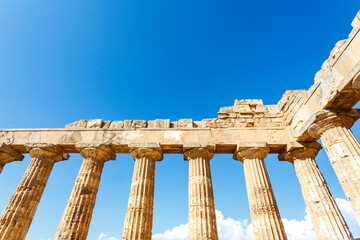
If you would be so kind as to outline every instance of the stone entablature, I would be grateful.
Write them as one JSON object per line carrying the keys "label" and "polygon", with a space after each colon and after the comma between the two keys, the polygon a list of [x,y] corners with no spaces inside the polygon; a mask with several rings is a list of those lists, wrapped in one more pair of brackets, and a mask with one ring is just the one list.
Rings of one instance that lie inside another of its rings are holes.
{"label": "stone entablature", "polygon": [[277,105],[279,110],[283,113],[283,117],[286,124],[290,125],[294,116],[303,104],[304,101],[307,97],[309,93],[308,90],[287,90],[280,100]]}
{"label": "stone entablature", "polygon": [[315,118],[319,111],[327,110],[336,112],[336,113],[349,111],[360,99],[360,34],[359,13],[352,23],[353,29],[348,39],[342,40],[335,44],[334,48],[331,52],[329,58],[323,63],[321,68],[315,76],[313,85],[307,90],[301,90],[287,91],[278,103],[279,109],[283,112],[285,120],[289,125],[294,137],[300,141],[307,141],[312,140],[306,134],[306,129],[303,125]]}
{"label": "stone entablature", "polygon": [[106,121],[101,119],[81,120],[66,125],[65,129],[103,128],[101,129],[132,129],[155,128],[233,128],[231,127],[239,128],[274,127],[284,127],[286,124],[283,118],[283,113],[279,110],[277,105],[264,105],[262,100],[235,100],[234,106],[228,107],[221,107],[217,118],[204,119],[200,121],[194,121],[191,119],[181,119],[172,123],[169,119],[158,119],[149,121],[141,120]]}
{"label": "stone entablature", "polygon": [[270,148],[270,153],[279,153],[284,146],[291,140],[286,128],[274,127],[272,128],[258,128],[254,129],[244,128],[171,128],[164,128],[126,129],[98,129],[94,128],[74,129],[12,129],[0,130],[4,134],[0,138],[0,142],[5,141],[14,149],[22,153],[28,153],[27,144],[34,143],[49,143],[56,144],[62,147],[69,153],[79,153],[75,145],[79,143],[104,143],[110,145],[113,150],[117,153],[130,153],[133,146],[140,145],[147,145],[150,143],[155,143],[159,144],[165,153],[183,153],[183,147],[188,144],[199,143],[213,143],[216,147],[216,153],[232,153],[238,143],[267,142]]}
{"label": "stone entablature", "polygon": [[210,124],[210,127],[216,128],[217,127],[224,127],[228,128],[235,127],[244,127],[248,128],[267,127],[285,127],[286,125],[283,118],[283,113],[279,111],[277,105],[264,105],[262,100],[235,100],[234,106],[228,107],[224,107],[220,108],[220,112],[218,114],[218,118],[215,124]]}

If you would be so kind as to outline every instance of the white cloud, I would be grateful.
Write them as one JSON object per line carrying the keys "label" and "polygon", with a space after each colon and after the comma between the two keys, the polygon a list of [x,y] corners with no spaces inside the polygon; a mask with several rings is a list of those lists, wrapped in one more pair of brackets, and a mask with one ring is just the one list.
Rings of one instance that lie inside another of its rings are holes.
{"label": "white cloud", "polygon": [[166,230],[164,233],[160,234],[156,234],[152,236],[152,239],[159,240],[182,240],[187,239],[188,235],[188,224],[182,224],[182,225],[175,227],[174,228],[170,230]]}
{"label": "white cloud", "polygon": [[[221,211],[216,211],[219,239],[222,240],[240,240],[238,239],[250,240],[254,239],[251,222],[250,224],[247,219],[241,221],[230,218],[225,219]],[[307,209],[305,209],[305,215],[302,220],[290,219],[282,219],[284,224],[285,230],[287,234],[288,240],[315,240],[317,239],[311,220],[310,215]],[[337,198],[336,201],[353,235],[359,237],[360,235],[360,228],[358,224],[349,202],[341,198]],[[181,225],[167,230],[163,233],[153,235],[152,240],[186,240],[188,233],[188,224],[183,224]]]}
{"label": "white cloud", "polygon": [[250,240],[254,239],[253,233],[252,226],[253,225],[249,224],[248,220],[246,219],[242,221],[238,221],[231,218],[228,218],[224,219],[224,217],[221,211],[216,211],[217,222],[218,228],[218,233],[219,239],[234,240],[242,239],[246,240]]}
{"label": "white cloud", "polygon": [[114,237],[108,237],[108,235],[102,232],[101,232],[99,236],[98,235],[98,240],[120,240],[118,238]]}
{"label": "white cloud", "polygon": [[337,204],[351,231],[354,237],[360,238],[360,226],[358,223],[354,213],[349,202],[347,200],[339,198],[337,198],[335,199]]}
{"label": "white cloud", "polygon": [[[254,240],[252,226],[247,219],[243,220],[236,220],[232,218],[224,218],[222,212],[217,210],[216,212],[219,240],[238,240],[240,239],[249,240]],[[313,227],[308,209],[305,209],[305,215],[302,220],[290,219],[282,219],[287,234],[288,240],[316,240],[317,238]],[[354,237],[360,237],[360,229],[355,216],[348,201],[337,197],[336,201]],[[188,236],[188,224],[180,224],[182,225],[167,230],[163,233],[154,234],[152,237],[153,240],[186,240]],[[101,232],[97,240],[120,240],[115,237],[109,237],[106,233]]]}
{"label": "white cloud", "polygon": [[313,227],[308,209],[306,207],[305,211],[306,215],[305,215],[304,219],[299,221],[295,219],[282,219],[288,239],[289,240],[317,240],[316,234]]}
{"label": "white cloud", "polygon": [[[217,210],[216,213],[217,222],[219,239],[228,240],[236,240],[241,239],[248,240],[252,240],[253,238],[252,226],[248,222],[248,220],[240,221],[235,220],[231,218],[224,219],[222,212]],[[186,240],[188,236],[188,224],[183,224],[170,230],[166,230],[163,234],[157,234],[153,235],[152,240]]]}

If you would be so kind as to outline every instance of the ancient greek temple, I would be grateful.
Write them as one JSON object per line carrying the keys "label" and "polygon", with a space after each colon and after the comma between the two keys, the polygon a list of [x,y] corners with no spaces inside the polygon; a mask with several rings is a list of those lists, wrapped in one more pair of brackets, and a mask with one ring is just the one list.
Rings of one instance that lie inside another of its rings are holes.
{"label": "ancient greek temple", "polygon": [[287,238],[264,161],[268,154],[277,154],[282,164],[292,164],[300,184],[304,200],[309,210],[318,239],[323,240],[349,240],[353,237],[315,160],[318,152],[322,147],[317,141],[321,141],[339,181],[360,223],[360,143],[351,131],[351,127],[360,116],[360,110],[352,108],[360,99],[360,11],[352,23],[353,29],[346,40],[339,41],[315,76],[314,84],[307,90],[292,90],[285,92],[277,105],[264,105],[261,100],[236,100],[233,106],[220,108],[217,118],[198,121],[183,119],[173,122],[167,119],[150,121],[138,120],[111,121],[95,120],[82,120],[72,123],[61,129],[0,129],[0,173],[6,165],[24,158],[23,154],[29,154],[32,159],[21,181],[0,218],[0,240],[24,240],[28,231],[54,165],[58,162],[68,160],[71,154],[80,154],[84,159],[57,231],[55,240],[86,240],[103,168],[107,161],[116,159],[116,154],[131,154],[135,162],[127,212],[122,239],[127,240],[150,240],[152,235],[155,167],[157,162],[166,158],[166,154],[182,154],[189,167],[189,240],[218,240],[210,162],[215,154],[232,153],[234,159],[244,164],[244,173],[255,240],[282,240]]}

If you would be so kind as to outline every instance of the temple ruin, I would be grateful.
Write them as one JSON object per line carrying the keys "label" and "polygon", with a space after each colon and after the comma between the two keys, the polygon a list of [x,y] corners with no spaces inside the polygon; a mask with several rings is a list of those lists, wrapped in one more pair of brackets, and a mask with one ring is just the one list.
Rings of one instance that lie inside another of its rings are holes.
{"label": "temple ruin", "polygon": [[83,161],[69,200],[58,228],[55,239],[60,240],[86,240],[103,167],[107,161],[116,159],[116,154],[132,154],[135,164],[122,240],[150,240],[152,235],[153,204],[154,200],[154,179],[156,162],[163,160],[165,154],[182,154],[189,165],[189,240],[218,239],[210,164],[213,154],[232,153],[234,159],[243,163],[255,240],[276,240],[287,239],[286,235],[264,161],[268,154],[278,154],[280,161],[290,162],[293,166],[301,186],[303,197],[308,208],[318,239],[323,240],[335,240],[354,239],[315,161],[318,151],[323,147],[316,141],[320,139],[343,189],[359,222],[360,222],[360,144],[352,132],[351,127],[360,116],[360,110],[352,108],[360,99],[360,11],[352,22],[353,29],[346,40],[339,41],[315,76],[314,84],[307,90],[291,90],[286,92],[277,105],[264,105],[261,100],[236,100],[233,106],[220,108],[217,118],[194,121],[190,119],[182,119],[175,122],[165,119],[149,121],[139,120],[110,121],[96,120],[82,120],[72,123],[61,129],[0,129],[0,173],[6,164],[24,159],[23,154],[29,154],[32,159],[21,181],[0,218],[0,240],[24,240],[53,167],[60,161],[68,160],[71,154],[81,154]]}

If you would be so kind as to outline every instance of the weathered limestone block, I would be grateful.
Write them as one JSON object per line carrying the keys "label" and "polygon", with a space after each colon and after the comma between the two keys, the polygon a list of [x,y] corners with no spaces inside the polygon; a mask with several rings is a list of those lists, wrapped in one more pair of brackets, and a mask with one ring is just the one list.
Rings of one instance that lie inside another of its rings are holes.
{"label": "weathered limestone block", "polygon": [[350,203],[359,223],[360,223],[360,143],[349,128],[352,126],[354,119],[346,115],[340,116],[337,114],[329,112],[324,112],[324,116],[319,118],[314,124],[312,124],[308,130],[309,135],[316,139],[320,138],[341,185]]}
{"label": "weathered limestone block", "polygon": [[17,151],[15,150],[3,143],[0,143],[0,173],[1,173],[5,164],[15,161],[22,161],[24,158],[24,156]]}
{"label": "weathered limestone block", "polygon": [[218,240],[217,230],[213,191],[210,167],[210,160],[214,157],[215,145],[211,145],[206,147],[202,147],[190,148],[191,149],[184,148],[184,159],[189,161],[189,240],[195,240],[199,239],[206,240]]}
{"label": "weathered limestone block", "polygon": [[101,128],[103,125],[103,120],[101,119],[91,119],[93,120],[88,120],[87,125],[86,127],[89,128]]}
{"label": "weathered limestone block", "polygon": [[110,128],[111,122],[112,121],[104,121],[102,128],[105,129],[106,129]]}
{"label": "weathered limestone block", "polygon": [[210,127],[212,123],[214,123],[216,119],[203,119],[201,122],[201,127],[204,128],[208,128]]}
{"label": "weathered limestone block", "polygon": [[351,24],[351,25],[353,28],[357,28],[360,24],[360,11],[359,11],[354,19]]}
{"label": "weathered limestone block", "polygon": [[219,113],[225,113],[229,114],[229,113],[233,112],[233,107],[231,106],[229,107],[221,107]]}
{"label": "weathered limestone block", "polygon": [[148,121],[148,127],[151,128],[170,128],[170,120],[168,119],[155,119],[157,120]]}
{"label": "weathered limestone block", "polygon": [[[337,42],[329,57],[327,61],[330,69],[332,68],[343,76],[345,76],[351,68],[358,63],[360,55],[359,50],[360,45],[359,43],[358,26],[355,26],[352,32],[350,34],[348,39]],[[355,23],[353,20],[354,25],[356,25],[357,18],[359,17],[355,17]]]}
{"label": "weathered limestone block", "polygon": [[180,128],[193,128],[194,126],[193,120],[191,119],[180,119],[177,123],[177,127]]}
{"label": "weathered limestone block", "polygon": [[153,207],[154,191],[155,163],[157,161],[161,161],[163,157],[161,149],[145,148],[137,148],[131,152],[132,155],[135,161],[135,165],[134,170],[129,200],[124,226],[122,240],[151,240],[152,232]]}
{"label": "weathered limestone block", "polygon": [[147,121],[143,120],[133,120],[131,127],[134,128],[146,128],[147,126]]}
{"label": "weathered limestone block", "polygon": [[217,119],[216,122],[216,127],[219,128],[229,128],[234,126],[234,123],[229,119]]}
{"label": "weathered limestone block", "polygon": [[327,70],[331,68],[332,65],[334,65],[334,61],[338,58],[340,53],[343,52],[344,49],[347,43],[348,39],[344,39],[346,40],[341,40],[336,43],[333,49],[332,49],[328,58],[322,65],[321,67],[323,70]]}
{"label": "weathered limestone block", "polygon": [[101,144],[77,144],[77,148],[84,159],[78,175],[69,200],[60,223],[55,239],[58,240],[81,240],[86,239],[95,203],[104,163],[109,160],[116,160],[116,155],[107,145]]}
{"label": "weathered limestone block", "polygon": [[227,113],[219,112],[218,115],[218,119],[227,119],[229,117],[229,113]]}
{"label": "weathered limestone block", "polygon": [[351,25],[353,28],[350,34],[349,35],[349,39],[350,39],[355,35],[357,34],[360,27],[360,11],[359,11],[356,16],[353,20],[351,24]]}
{"label": "weathered limestone block", "polygon": [[52,169],[55,162],[68,159],[69,155],[63,152],[61,148],[55,145],[49,144],[38,144],[29,146],[30,150],[30,155],[32,158],[31,162],[24,175],[15,192],[11,198],[0,219],[0,239],[6,240],[9,239],[24,240],[29,228],[44,190]]}
{"label": "weathered limestone block", "polygon": [[348,227],[339,209],[315,160],[317,154],[321,147],[317,142],[311,142],[307,143],[295,143],[289,144],[285,150],[279,155],[279,159],[292,162],[301,186],[302,191],[305,202],[309,210],[312,222],[318,238],[320,240],[349,240],[353,239]]}
{"label": "weathered limestone block", "polygon": [[66,128],[86,128],[87,126],[88,120],[80,120],[69,124],[64,127]]}
{"label": "weathered limestone block", "polygon": [[109,128],[112,129],[120,129],[124,127],[124,121],[112,121]]}
{"label": "weathered limestone block", "polygon": [[279,109],[277,105],[268,105],[264,106],[262,100],[235,100],[234,106],[230,107],[222,107],[218,113],[218,119],[216,119],[214,123],[210,123],[209,126],[212,128],[227,128],[236,127],[241,128],[245,127],[249,128],[264,127],[283,127],[286,125],[283,117],[283,113]]}
{"label": "weathered limestone block", "polygon": [[193,122],[194,126],[194,127],[198,128],[202,128],[202,121],[195,121]]}
{"label": "weathered limestone block", "polygon": [[126,129],[130,129],[132,125],[133,120],[124,120],[124,128]]}
{"label": "weathered limestone block", "polygon": [[234,127],[241,128],[247,127],[248,125],[247,120],[243,118],[239,118],[235,119]]}
{"label": "weathered limestone block", "polygon": [[255,240],[283,240],[287,239],[285,231],[279,212],[265,165],[264,160],[269,151],[266,143],[254,143],[252,148],[250,143],[242,145],[239,143],[234,153],[234,159],[238,160],[243,162],[250,210],[254,233]]}
{"label": "weathered limestone block", "polygon": [[110,126],[112,122],[110,121],[104,121],[101,119],[94,119],[90,120],[81,120],[68,124],[65,128],[73,129],[92,128],[101,128],[106,129],[110,128]]}

